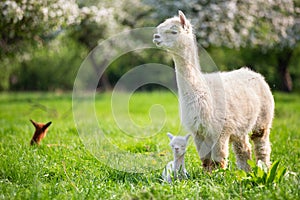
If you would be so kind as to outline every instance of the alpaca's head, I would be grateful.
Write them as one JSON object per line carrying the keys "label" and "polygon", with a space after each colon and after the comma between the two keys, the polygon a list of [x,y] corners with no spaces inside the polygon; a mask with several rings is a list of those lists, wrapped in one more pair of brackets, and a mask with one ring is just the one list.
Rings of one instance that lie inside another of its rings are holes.
{"label": "alpaca's head", "polygon": [[153,42],[159,47],[161,47],[172,50],[178,50],[182,48],[182,47],[186,45],[187,40],[192,39],[193,39],[192,27],[190,23],[186,18],[183,12],[179,11],[179,15],[172,18],[167,19],[156,28],[156,32],[153,37]]}
{"label": "alpaca's head", "polygon": [[187,145],[190,134],[189,134],[185,136],[174,136],[170,133],[167,133],[167,134],[170,139],[170,145],[172,149],[173,153],[175,157],[178,157],[184,154],[186,150]]}

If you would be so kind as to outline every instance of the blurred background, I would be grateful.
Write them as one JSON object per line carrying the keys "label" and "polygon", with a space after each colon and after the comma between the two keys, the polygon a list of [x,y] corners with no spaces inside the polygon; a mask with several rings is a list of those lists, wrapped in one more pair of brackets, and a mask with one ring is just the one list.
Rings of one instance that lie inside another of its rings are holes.
{"label": "blurred background", "polygon": [[[263,74],[273,91],[300,92],[300,0],[229,0],[225,1],[205,0],[184,0],[180,1],[164,0],[124,0],[120,1],[100,0],[0,0],[0,91],[67,91],[72,90],[77,71],[84,59],[92,49],[104,40],[120,32],[131,29],[143,27],[155,27],[165,19],[177,15],[178,10],[182,10],[191,21],[199,44],[206,49],[221,71],[235,69],[245,66]],[[134,52],[124,55],[112,62],[99,81],[99,91],[110,91],[122,75],[132,68],[144,63],[162,63],[173,66],[172,61],[165,51],[151,50],[140,52]],[[154,88],[149,86],[149,90]]]}

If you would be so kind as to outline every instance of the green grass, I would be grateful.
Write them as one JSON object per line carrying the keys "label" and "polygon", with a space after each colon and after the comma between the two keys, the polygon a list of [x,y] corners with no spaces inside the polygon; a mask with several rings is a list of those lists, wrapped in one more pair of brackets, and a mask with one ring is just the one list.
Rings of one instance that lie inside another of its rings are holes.
{"label": "green grass", "polygon": [[[0,199],[187,199],[300,199],[300,179],[299,174],[300,162],[300,95],[294,94],[289,95],[279,93],[275,93],[276,109],[276,114],[271,134],[272,148],[271,161],[280,160],[280,167],[287,167],[288,174],[280,182],[266,185],[250,183],[241,179],[234,163],[235,159],[231,150],[229,161],[229,169],[217,171],[211,174],[203,173],[200,161],[192,141],[190,141],[186,156],[186,166],[191,176],[190,179],[172,184],[162,184],[160,180],[162,169],[150,171],[146,173],[133,173],[116,170],[106,165],[103,160],[113,159],[115,155],[104,152],[107,144],[102,144],[99,152],[92,148],[87,149],[84,145],[85,141],[81,140],[75,126],[72,110],[72,94],[40,93],[1,93],[0,99]],[[168,145],[167,131],[183,134],[187,133],[180,125],[178,114],[178,103],[176,98],[173,94],[165,92],[157,92],[153,93],[139,93],[134,95],[129,103],[130,113],[133,123],[124,116],[124,123],[129,132],[121,131],[115,123],[111,111],[110,94],[101,94],[96,97],[96,108],[99,125],[106,137],[109,148],[114,148],[137,155],[158,156],[163,160],[162,167],[171,157],[171,151]],[[33,119],[39,122],[53,122],[40,146],[28,146],[35,128],[30,124],[29,119]],[[149,115],[149,110],[153,104],[161,104],[164,109],[165,114],[155,106],[152,113],[156,120]],[[162,128],[156,126],[165,119],[166,120]],[[146,127],[153,122],[155,127]]]}

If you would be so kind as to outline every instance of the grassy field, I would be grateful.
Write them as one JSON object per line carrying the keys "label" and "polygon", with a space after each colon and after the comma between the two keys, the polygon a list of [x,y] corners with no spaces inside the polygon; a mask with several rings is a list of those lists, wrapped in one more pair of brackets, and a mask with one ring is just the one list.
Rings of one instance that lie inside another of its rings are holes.
{"label": "grassy field", "polygon": [[[181,182],[177,181],[172,184],[163,184],[160,179],[162,169],[147,171],[147,173],[137,173],[127,172],[123,162],[117,167],[118,161],[107,164],[113,153],[101,152],[106,150],[106,145],[122,151],[128,152],[134,155],[157,156],[163,160],[158,166],[164,166],[165,162],[172,159],[171,152],[166,135],[167,131],[182,134],[187,134],[180,125],[178,114],[178,104],[176,96],[171,93],[164,92],[136,93],[129,102],[129,107],[131,120],[125,115],[120,114],[121,126],[127,130],[120,130],[114,120],[111,110],[111,94],[101,94],[96,97],[95,109],[99,125],[105,136],[108,144],[100,143],[102,151],[98,152],[86,145],[85,135],[78,134],[73,117],[72,106],[72,94],[38,93],[0,93],[0,199],[294,199],[300,199],[300,128],[300,95],[294,94],[289,95],[279,93],[275,93],[276,109],[276,114],[271,134],[272,148],[271,161],[279,160],[281,168],[285,167],[288,171],[281,182],[277,181],[265,184],[256,179],[242,173],[236,169],[234,157],[231,150],[229,161],[229,169],[216,171],[211,174],[203,173],[201,164],[192,141],[190,141],[186,156],[186,167],[190,174],[190,178]],[[33,119],[39,122],[53,122],[49,129],[48,134],[39,147],[28,145],[35,129],[28,119]],[[135,166],[140,164],[135,161],[127,160]],[[146,126],[153,122],[154,126]],[[91,141],[97,140],[92,137]],[[152,107],[156,104],[162,105]],[[88,126],[88,121],[84,126]]]}

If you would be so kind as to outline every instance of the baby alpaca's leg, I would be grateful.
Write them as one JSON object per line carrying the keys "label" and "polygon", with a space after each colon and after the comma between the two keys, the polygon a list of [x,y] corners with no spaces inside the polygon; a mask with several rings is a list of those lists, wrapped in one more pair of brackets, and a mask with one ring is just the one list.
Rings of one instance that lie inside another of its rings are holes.
{"label": "baby alpaca's leg", "polygon": [[221,135],[218,140],[217,140],[213,146],[212,152],[213,168],[213,169],[218,167],[225,168],[227,167],[227,161],[229,148],[228,150],[229,143],[229,135]]}
{"label": "baby alpaca's leg", "polygon": [[247,134],[246,136],[245,136],[241,138],[236,138],[233,142],[233,149],[235,153],[236,157],[236,163],[238,168],[243,170],[247,172],[250,171],[250,167],[247,162],[247,161],[251,159],[251,145],[249,142],[249,138]]}
{"label": "baby alpaca's leg", "polygon": [[194,142],[196,146],[197,151],[200,158],[201,159],[203,168],[207,171],[211,171],[212,160],[211,159],[211,153],[212,143],[208,140],[203,137],[203,136],[196,134],[195,134],[194,138]]}

